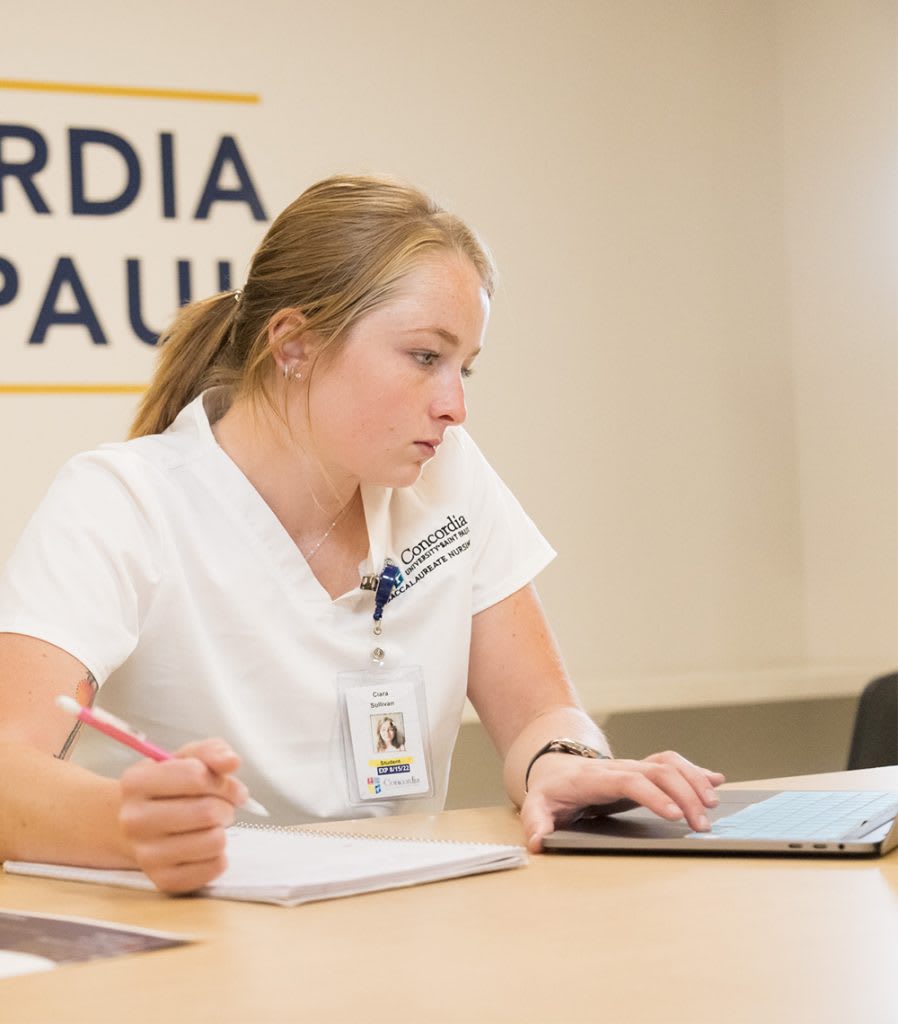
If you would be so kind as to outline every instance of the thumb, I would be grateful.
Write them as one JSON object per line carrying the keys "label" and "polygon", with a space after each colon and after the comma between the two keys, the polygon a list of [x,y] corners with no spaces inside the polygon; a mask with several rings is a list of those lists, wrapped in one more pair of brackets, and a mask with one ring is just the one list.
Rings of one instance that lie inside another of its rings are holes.
{"label": "thumb", "polygon": [[555,826],[554,817],[550,811],[544,798],[537,794],[529,794],[525,799],[521,809],[520,815],[528,850],[533,853],[541,852],[543,837],[553,831]]}

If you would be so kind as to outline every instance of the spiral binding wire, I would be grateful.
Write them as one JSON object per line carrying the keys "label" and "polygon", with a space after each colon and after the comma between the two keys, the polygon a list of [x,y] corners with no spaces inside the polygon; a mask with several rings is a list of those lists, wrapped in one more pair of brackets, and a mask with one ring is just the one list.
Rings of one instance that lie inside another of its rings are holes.
{"label": "spiral binding wire", "polygon": [[390,834],[384,835],[322,830],[305,826],[297,826],[268,824],[257,822],[239,822],[230,827],[234,829],[245,829],[259,831],[266,831],[330,839],[373,840],[419,843],[493,847],[518,847],[524,844],[472,840],[425,838]]}

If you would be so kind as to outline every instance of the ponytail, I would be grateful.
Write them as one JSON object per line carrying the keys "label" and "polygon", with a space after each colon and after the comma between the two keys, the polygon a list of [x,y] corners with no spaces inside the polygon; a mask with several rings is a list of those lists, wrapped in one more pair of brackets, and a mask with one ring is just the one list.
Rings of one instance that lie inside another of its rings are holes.
{"label": "ponytail", "polygon": [[220,364],[222,351],[226,348],[237,312],[235,292],[223,292],[185,306],[159,340],[160,351],[158,364],[149,387],[142,400],[130,431],[131,438],[162,432],[171,424],[183,408],[207,388],[217,384],[230,383],[228,370]]}

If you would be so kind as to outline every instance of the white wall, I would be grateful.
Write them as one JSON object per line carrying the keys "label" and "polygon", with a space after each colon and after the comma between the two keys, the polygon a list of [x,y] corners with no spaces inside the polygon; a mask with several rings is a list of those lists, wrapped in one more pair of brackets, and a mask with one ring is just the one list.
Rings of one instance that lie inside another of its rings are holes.
{"label": "white wall", "polygon": [[898,7],[894,2],[829,3],[783,5],[780,18],[783,64],[785,204],[788,251],[789,326],[794,361],[807,657],[816,663],[876,658],[895,665],[898,628],[898,227]]}
{"label": "white wall", "polygon": [[[256,92],[264,102],[250,109],[0,91],[0,121],[106,126],[151,144],[159,130],[174,130],[195,159],[179,169],[184,190],[193,189],[205,142],[228,129],[238,134],[271,213],[314,179],[337,170],[387,171],[427,186],[480,229],[496,253],[502,275],[488,348],[470,392],[472,432],[561,553],[539,584],[572,670],[593,708],[779,695],[831,681],[834,693],[897,660],[898,579],[896,422],[896,5],[891,2],[563,2],[273,2],[159,2],[131,10],[90,0],[73,9],[33,2],[3,28],[0,61],[5,77]],[[91,225],[60,214],[46,227],[25,211],[0,213],[0,253],[36,263],[71,246],[90,254],[96,281],[118,272],[128,245],[155,264],[149,311],[159,323],[174,305],[169,268],[177,254],[229,252],[244,262],[262,229],[237,211],[224,210],[205,225],[160,222],[150,190],[139,209]],[[4,498],[0,519],[0,558],[64,455],[125,431],[133,397],[0,396]],[[114,355],[95,352],[76,328],[55,328],[36,363],[22,343],[30,313],[0,306],[0,383],[62,374],[64,379],[146,379],[151,354],[131,338],[118,311]],[[118,279],[110,276],[108,304],[120,302]]]}

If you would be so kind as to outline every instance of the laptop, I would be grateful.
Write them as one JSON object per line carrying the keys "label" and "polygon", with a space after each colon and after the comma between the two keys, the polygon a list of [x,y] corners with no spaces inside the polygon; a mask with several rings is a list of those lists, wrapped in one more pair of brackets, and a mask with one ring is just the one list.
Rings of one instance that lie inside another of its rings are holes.
{"label": "laptop", "polygon": [[542,843],[547,851],[581,853],[752,854],[845,857],[883,855],[898,846],[898,791],[831,791],[719,790],[720,805],[706,812],[712,826],[710,833],[694,833],[685,822],[669,822],[626,800],[607,808],[592,808],[573,823],[546,836]]}

